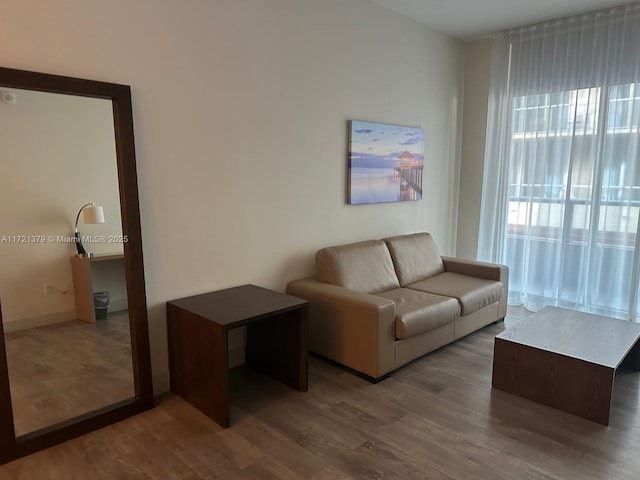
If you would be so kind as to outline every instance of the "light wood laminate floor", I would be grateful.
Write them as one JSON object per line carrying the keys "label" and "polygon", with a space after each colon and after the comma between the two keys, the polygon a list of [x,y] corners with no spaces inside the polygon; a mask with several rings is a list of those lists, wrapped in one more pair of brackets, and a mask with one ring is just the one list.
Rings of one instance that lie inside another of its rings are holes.
{"label": "light wood laminate floor", "polygon": [[0,479],[183,479],[312,479],[316,480],[365,479],[581,479],[638,479],[640,470],[640,375],[624,369],[617,374],[609,428],[491,388],[493,337],[518,319],[512,310],[505,324],[489,326],[418,360],[394,373],[389,379],[374,385],[319,359],[311,358],[309,391],[303,394],[260,374],[239,367],[232,373],[231,428],[223,429],[173,394],[162,395],[155,409],[83,437],[0,467]]}
{"label": "light wood laminate floor", "polygon": [[15,431],[18,436],[134,396],[134,392],[128,312],[118,312],[109,312],[106,319],[91,324],[76,320],[5,334]]}

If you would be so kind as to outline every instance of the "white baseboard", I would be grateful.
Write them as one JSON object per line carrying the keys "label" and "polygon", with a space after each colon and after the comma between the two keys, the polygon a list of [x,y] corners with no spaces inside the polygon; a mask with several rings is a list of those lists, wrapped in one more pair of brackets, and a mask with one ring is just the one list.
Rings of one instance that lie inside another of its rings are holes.
{"label": "white baseboard", "polygon": [[170,391],[170,376],[169,371],[165,371],[157,374],[152,374],[152,381],[154,396],[157,396],[163,393]]}
{"label": "white baseboard", "polygon": [[228,357],[229,369],[245,364],[245,345],[239,345],[241,346],[231,347],[229,349]]}
{"label": "white baseboard", "polygon": [[4,332],[9,333],[59,323],[77,319],[76,309],[33,317],[23,318],[5,322],[3,325]]}
{"label": "white baseboard", "polygon": [[122,299],[114,300],[111,300],[107,311],[110,312],[116,312],[126,310],[128,309],[128,303],[126,298]]}
{"label": "white baseboard", "polygon": [[[77,314],[75,309],[42,315],[8,321],[3,324],[4,333],[10,333],[28,329],[40,327],[77,319]],[[127,298],[115,300],[110,302],[107,312],[115,312],[127,310],[128,306]]]}
{"label": "white baseboard", "polygon": [[228,345],[229,347],[228,358],[229,369],[245,364],[246,327],[241,327],[228,332]]}

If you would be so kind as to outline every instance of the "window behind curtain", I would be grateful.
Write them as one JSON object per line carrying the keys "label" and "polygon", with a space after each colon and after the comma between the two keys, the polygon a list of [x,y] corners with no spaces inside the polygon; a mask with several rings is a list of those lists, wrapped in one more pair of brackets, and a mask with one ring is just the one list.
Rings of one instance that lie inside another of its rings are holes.
{"label": "window behind curtain", "polygon": [[535,310],[549,304],[623,317],[632,318],[636,309],[640,260],[637,235],[640,206],[640,47],[640,8],[634,6],[572,18],[510,32],[497,39],[494,51],[479,249],[479,259],[508,263],[510,270],[510,303],[522,303]]}

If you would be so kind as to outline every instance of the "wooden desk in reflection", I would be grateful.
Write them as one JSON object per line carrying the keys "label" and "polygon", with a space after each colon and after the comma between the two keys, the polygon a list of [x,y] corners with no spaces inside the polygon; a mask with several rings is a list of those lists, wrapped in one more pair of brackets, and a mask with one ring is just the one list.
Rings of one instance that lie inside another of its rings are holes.
{"label": "wooden desk in reflection", "polygon": [[[119,262],[122,266],[122,285],[126,287],[126,281],[124,277],[124,254],[121,252],[115,253],[99,254],[89,257],[71,256],[72,274],[75,297],[75,302],[78,319],[90,323],[96,322],[94,303],[94,293],[102,289],[111,290],[108,288],[104,288],[105,283],[101,283],[98,266],[107,262]],[[99,288],[94,287],[99,284]]]}

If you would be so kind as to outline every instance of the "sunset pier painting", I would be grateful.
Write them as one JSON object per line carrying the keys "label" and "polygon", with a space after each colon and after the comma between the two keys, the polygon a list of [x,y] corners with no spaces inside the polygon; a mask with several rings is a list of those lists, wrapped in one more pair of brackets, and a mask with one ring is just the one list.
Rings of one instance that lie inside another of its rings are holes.
{"label": "sunset pier painting", "polygon": [[399,126],[352,120],[349,125],[348,204],[357,204],[376,203],[418,200],[422,198],[422,185],[424,158],[424,130],[420,128]]}

